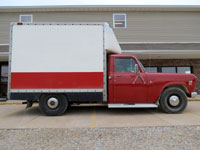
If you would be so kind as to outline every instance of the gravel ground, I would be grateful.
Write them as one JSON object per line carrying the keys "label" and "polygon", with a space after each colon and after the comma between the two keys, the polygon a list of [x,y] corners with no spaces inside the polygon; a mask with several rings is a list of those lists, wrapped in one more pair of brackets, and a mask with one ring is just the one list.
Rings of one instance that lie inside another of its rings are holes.
{"label": "gravel ground", "polygon": [[70,150],[112,150],[125,150],[136,149],[163,150],[167,149],[180,150],[196,150],[200,149],[200,126],[177,126],[175,127],[153,127],[131,128],[96,128],[92,129],[88,128],[81,128],[59,129],[4,129],[0,130],[0,149],[3,150],[41,150],[39,149],[48,150],[63,150],[61,149]]}

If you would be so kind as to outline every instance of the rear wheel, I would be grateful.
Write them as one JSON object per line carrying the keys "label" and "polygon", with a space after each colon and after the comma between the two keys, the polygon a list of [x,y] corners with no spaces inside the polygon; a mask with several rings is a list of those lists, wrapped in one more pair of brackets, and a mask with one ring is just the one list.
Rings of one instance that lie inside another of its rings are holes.
{"label": "rear wheel", "polygon": [[162,93],[160,101],[160,107],[164,112],[169,113],[179,113],[181,112],[186,108],[187,104],[187,97],[185,93],[185,92],[178,88],[169,88],[167,89]]}
{"label": "rear wheel", "polygon": [[60,94],[45,94],[41,96],[39,102],[39,107],[42,112],[46,115],[51,116],[55,116],[62,115],[66,110],[68,106],[68,102],[65,96],[66,95]]}

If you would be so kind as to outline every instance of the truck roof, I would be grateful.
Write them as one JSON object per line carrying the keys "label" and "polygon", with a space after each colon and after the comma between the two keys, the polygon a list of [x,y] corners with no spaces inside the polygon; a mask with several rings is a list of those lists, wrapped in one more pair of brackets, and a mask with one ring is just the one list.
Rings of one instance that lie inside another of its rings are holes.
{"label": "truck roof", "polygon": [[136,55],[134,54],[112,54],[112,56],[119,56],[123,57],[132,56],[136,57]]}

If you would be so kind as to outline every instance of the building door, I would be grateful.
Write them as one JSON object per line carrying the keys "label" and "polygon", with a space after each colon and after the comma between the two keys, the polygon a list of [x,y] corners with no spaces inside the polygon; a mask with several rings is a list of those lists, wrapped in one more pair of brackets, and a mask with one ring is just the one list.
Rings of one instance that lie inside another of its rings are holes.
{"label": "building door", "polygon": [[0,67],[0,75],[1,73],[0,80],[0,98],[5,98],[7,95],[7,91],[8,77],[8,65],[6,64],[1,64]]}

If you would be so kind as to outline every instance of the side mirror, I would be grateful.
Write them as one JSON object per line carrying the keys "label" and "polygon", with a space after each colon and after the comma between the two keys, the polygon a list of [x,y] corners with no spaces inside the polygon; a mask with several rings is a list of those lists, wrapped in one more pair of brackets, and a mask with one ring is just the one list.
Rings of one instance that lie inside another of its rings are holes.
{"label": "side mirror", "polygon": [[138,64],[135,64],[135,73],[138,74],[139,72]]}

